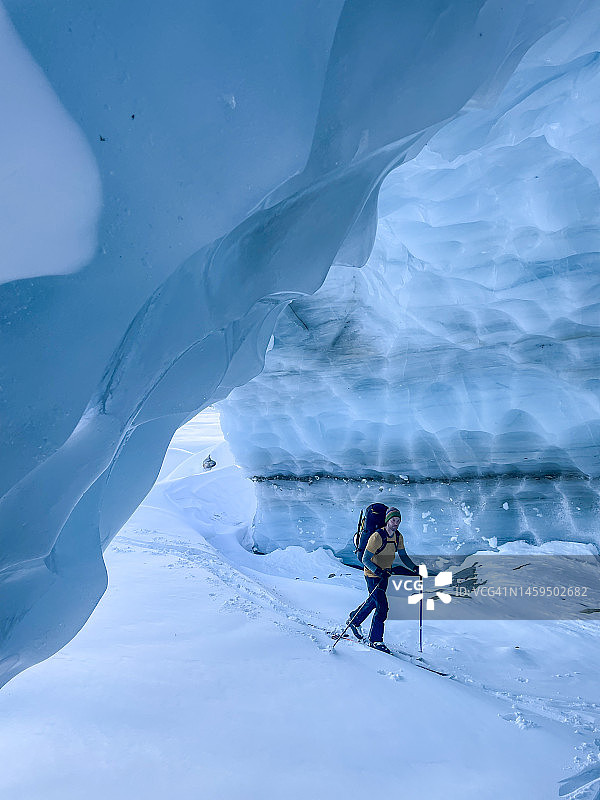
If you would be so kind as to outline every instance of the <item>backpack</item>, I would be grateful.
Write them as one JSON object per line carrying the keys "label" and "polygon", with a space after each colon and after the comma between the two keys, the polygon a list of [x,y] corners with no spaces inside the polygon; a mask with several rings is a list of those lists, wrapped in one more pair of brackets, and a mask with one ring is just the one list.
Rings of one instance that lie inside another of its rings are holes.
{"label": "backpack", "polygon": [[[385,523],[385,516],[389,507],[381,503],[373,503],[367,507],[365,512],[361,511],[357,532],[354,535],[354,551],[358,559],[361,563],[370,536],[378,529],[384,527]],[[385,541],[382,546],[377,550],[375,554],[380,552],[387,546]]]}

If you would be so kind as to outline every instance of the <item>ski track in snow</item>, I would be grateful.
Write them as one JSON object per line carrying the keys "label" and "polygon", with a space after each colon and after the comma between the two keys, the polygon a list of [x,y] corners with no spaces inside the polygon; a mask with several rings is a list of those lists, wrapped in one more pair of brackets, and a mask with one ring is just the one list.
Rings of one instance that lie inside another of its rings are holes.
{"label": "ski track in snow", "polygon": [[[210,574],[215,590],[213,600],[222,603],[220,610],[224,613],[233,610],[240,611],[248,617],[265,619],[265,614],[269,614],[269,620],[280,629],[291,635],[301,635],[312,641],[319,650],[326,652],[331,649],[331,640],[327,630],[339,629],[340,620],[334,620],[303,608],[300,613],[280,592],[261,583],[257,573],[251,576],[246,574],[226,556],[209,543],[193,546],[184,540],[174,541],[163,535],[154,533],[152,540],[121,534],[112,546],[119,551],[131,546],[159,555],[171,555],[179,559],[169,567],[182,567],[187,564],[202,568]],[[446,679],[432,674],[431,680],[452,680],[472,690],[496,698],[501,706],[498,715],[523,729],[536,726],[544,719],[568,725],[574,733],[584,737],[580,749],[579,767],[585,765],[585,769],[561,782],[560,797],[600,800],[600,794],[590,794],[588,790],[595,791],[597,782],[600,778],[600,765],[589,765],[589,761],[597,751],[597,744],[600,733],[600,704],[577,699],[564,699],[532,694],[514,692],[498,688],[474,678],[465,663],[454,664],[450,668],[427,655],[426,662],[436,668],[451,672]],[[401,672],[382,669],[382,664],[389,665],[389,656],[369,652],[369,661],[364,660],[365,669],[369,663],[378,675],[397,682],[403,680]],[[555,622],[560,626],[580,629],[584,625],[594,634],[593,623],[579,622]],[[405,642],[390,638],[391,645],[407,647]],[[408,658],[402,660],[407,668],[413,666]],[[433,643],[429,648],[443,650],[442,646]],[[357,644],[349,642],[355,653]],[[349,646],[346,641],[338,646]]]}

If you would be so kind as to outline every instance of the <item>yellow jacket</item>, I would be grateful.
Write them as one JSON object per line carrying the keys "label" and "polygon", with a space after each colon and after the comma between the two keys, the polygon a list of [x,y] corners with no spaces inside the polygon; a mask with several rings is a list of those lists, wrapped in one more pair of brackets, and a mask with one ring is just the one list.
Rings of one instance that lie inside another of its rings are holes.
{"label": "yellow jacket", "polygon": [[[367,543],[366,549],[371,554],[378,553],[375,555],[370,555],[371,559],[375,564],[383,569],[391,569],[396,555],[396,551],[405,550],[405,548],[402,534],[398,531],[395,535],[389,536],[384,528],[374,532],[370,537]],[[367,577],[377,577],[374,573],[365,566],[364,573]],[[377,552],[382,546],[384,542],[384,536],[386,540],[385,547],[379,552]]]}

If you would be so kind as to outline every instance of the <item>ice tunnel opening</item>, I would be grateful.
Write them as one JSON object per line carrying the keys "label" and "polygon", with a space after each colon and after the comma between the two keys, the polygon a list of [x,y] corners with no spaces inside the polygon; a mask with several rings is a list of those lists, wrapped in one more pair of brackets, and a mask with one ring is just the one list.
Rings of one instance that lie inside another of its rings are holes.
{"label": "ice tunnel opening", "polygon": [[251,552],[253,546],[251,529],[256,509],[255,484],[246,477],[235,459],[222,431],[218,405],[210,405],[175,432],[167,449],[159,473],[153,486],[126,526],[145,527],[144,520],[147,514],[148,530],[155,523],[157,512],[170,530],[180,527],[183,532],[198,534],[220,550],[230,538]]}

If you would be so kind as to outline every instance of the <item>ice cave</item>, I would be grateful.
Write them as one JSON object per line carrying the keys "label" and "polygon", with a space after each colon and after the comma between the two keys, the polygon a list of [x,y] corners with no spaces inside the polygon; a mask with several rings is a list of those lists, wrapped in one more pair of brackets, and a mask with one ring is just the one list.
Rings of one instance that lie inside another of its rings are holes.
{"label": "ice cave", "polygon": [[[17,720],[25,696],[76,648],[112,608],[109,580],[125,592],[153,583],[158,611],[152,616],[138,596],[139,620],[126,623],[133,638],[152,632],[164,598],[164,627],[193,624],[173,601],[183,585],[170,566],[210,571],[207,586],[224,584],[224,607],[245,620],[222,635],[255,641],[249,626],[273,620],[283,644],[270,645],[283,664],[343,617],[363,589],[352,540],[360,510],[375,501],[399,506],[408,549],[418,554],[599,554],[600,530],[600,8],[594,0],[180,0],[173,3],[5,0],[0,16],[2,79],[0,262],[0,676],[7,720]],[[455,680],[448,693],[419,672],[410,693],[434,698],[438,745],[445,716],[464,706],[483,733],[476,744],[458,734],[439,770],[408,742],[406,797],[420,786],[452,798],[600,798],[600,700],[597,689],[599,590],[581,620],[470,630],[439,626],[435,654]],[[127,783],[134,752],[123,744],[114,777],[102,770],[93,797],[175,796],[241,798],[328,796],[336,778],[319,763],[322,746],[307,751],[316,787],[290,762],[266,788],[259,767],[271,770],[269,756],[247,759],[245,785],[223,771],[225,744],[184,780],[170,767],[138,766]],[[79,796],[90,775],[80,765],[66,785],[54,750],[43,751],[44,777],[24,779],[17,744],[5,734],[12,765],[3,790],[11,798]],[[305,752],[306,698],[293,705],[276,669],[271,677],[279,705],[298,721],[296,751]],[[378,686],[406,694],[411,674],[381,666],[362,701],[378,708]],[[128,647],[114,621],[83,657],[88,665]],[[306,671],[288,678],[297,686],[317,684],[314,707],[330,703],[316,659],[305,655]],[[210,681],[239,662],[238,644],[213,655],[207,642]],[[350,765],[342,780],[346,797],[364,796],[370,774]],[[248,702],[241,691],[205,712],[227,719]],[[254,729],[242,713],[232,738],[242,752]],[[321,607],[328,621],[303,622],[308,605]],[[341,696],[356,691],[350,671],[340,676]],[[162,632],[145,653],[150,663],[162,649]],[[394,785],[370,773],[374,787],[389,794]],[[575,682],[569,695],[557,686],[565,674]],[[203,680],[196,673],[175,704]],[[189,756],[174,747],[171,764]]]}

